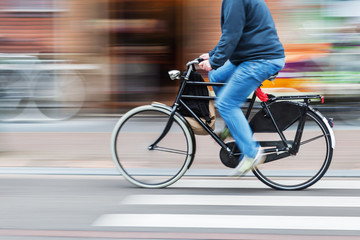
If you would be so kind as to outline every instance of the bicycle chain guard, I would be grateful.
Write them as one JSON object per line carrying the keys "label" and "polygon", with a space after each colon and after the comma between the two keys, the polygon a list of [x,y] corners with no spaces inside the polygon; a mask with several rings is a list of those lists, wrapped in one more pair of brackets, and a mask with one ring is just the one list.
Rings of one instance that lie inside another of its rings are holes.
{"label": "bicycle chain guard", "polygon": [[243,155],[236,145],[235,141],[232,141],[225,143],[227,147],[231,149],[231,152],[229,152],[225,149],[223,147],[220,151],[220,157],[221,161],[225,166],[230,168],[234,168],[239,164],[239,160],[242,156]]}

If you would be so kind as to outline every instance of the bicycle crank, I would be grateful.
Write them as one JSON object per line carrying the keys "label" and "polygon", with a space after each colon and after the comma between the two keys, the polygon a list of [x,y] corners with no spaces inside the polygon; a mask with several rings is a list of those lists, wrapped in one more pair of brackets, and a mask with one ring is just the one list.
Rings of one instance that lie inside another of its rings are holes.
{"label": "bicycle crank", "polygon": [[226,149],[222,148],[220,151],[220,157],[221,161],[225,166],[230,168],[234,168],[238,165],[240,157],[241,159],[242,157],[242,153],[238,148],[234,140],[229,142],[227,142],[226,145],[231,151],[229,153]]}

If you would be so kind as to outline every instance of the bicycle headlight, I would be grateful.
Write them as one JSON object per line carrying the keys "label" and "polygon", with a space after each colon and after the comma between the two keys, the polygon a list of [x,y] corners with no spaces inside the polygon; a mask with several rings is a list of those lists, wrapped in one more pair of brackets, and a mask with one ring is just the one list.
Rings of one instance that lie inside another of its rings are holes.
{"label": "bicycle headlight", "polygon": [[180,79],[180,74],[181,74],[179,70],[172,70],[168,72],[169,75],[171,80]]}

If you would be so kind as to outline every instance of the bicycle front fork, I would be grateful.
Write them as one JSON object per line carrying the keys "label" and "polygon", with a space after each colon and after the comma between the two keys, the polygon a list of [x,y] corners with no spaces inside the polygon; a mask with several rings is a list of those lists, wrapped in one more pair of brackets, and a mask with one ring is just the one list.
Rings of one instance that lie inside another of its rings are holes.
{"label": "bicycle front fork", "polygon": [[148,150],[154,150],[154,149],[159,142],[164,138],[171,128],[172,124],[174,120],[174,116],[176,111],[177,106],[174,106],[172,109],[171,114],[170,112],[169,118],[166,124],[164,129],[161,134],[155,142],[148,147]]}

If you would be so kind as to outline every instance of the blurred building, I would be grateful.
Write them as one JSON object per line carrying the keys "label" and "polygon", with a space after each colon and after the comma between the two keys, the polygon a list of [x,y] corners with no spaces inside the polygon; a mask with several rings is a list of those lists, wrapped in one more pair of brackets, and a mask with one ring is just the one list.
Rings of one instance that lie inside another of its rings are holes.
{"label": "blurred building", "polygon": [[14,1],[10,0],[4,0],[0,2],[0,15],[1,19],[0,24],[1,24],[0,33],[0,51],[10,53],[30,53],[49,52],[55,52],[54,37],[55,37],[54,30],[54,19],[60,10],[54,6],[51,1],[34,1],[18,0]]}
{"label": "blurred building", "polygon": [[[50,73],[49,82],[54,81],[55,75],[64,76],[77,75],[79,83],[73,84],[68,82],[67,88],[82,86],[78,91],[72,90],[73,94],[83,94],[85,98],[72,98],[71,101],[82,101],[77,105],[87,106],[110,101],[109,93],[111,82],[109,68],[109,32],[100,26],[102,20],[108,19],[108,1],[94,0],[85,1],[77,0],[1,0],[0,5],[0,65],[2,73],[16,72],[20,72],[24,76],[21,81],[27,81],[27,87],[36,87],[37,76],[45,72]],[[26,62],[22,60],[30,59]],[[19,88],[18,83],[15,87]]]}
{"label": "blurred building", "polygon": [[[88,0],[1,0],[0,5],[0,53],[21,54],[31,55],[41,60],[60,60],[61,69],[69,69],[81,75],[86,87],[86,106],[97,111],[132,106],[150,102],[172,100],[178,83],[168,78],[167,71],[174,69],[184,70],[185,63],[210,50],[215,46],[220,36],[220,16],[221,0]],[[359,0],[266,0],[275,20],[280,38],[286,48],[287,64],[276,83],[266,83],[265,86],[280,91],[291,89],[304,92],[317,92],[333,96],[355,96],[359,94],[360,14]]]}

